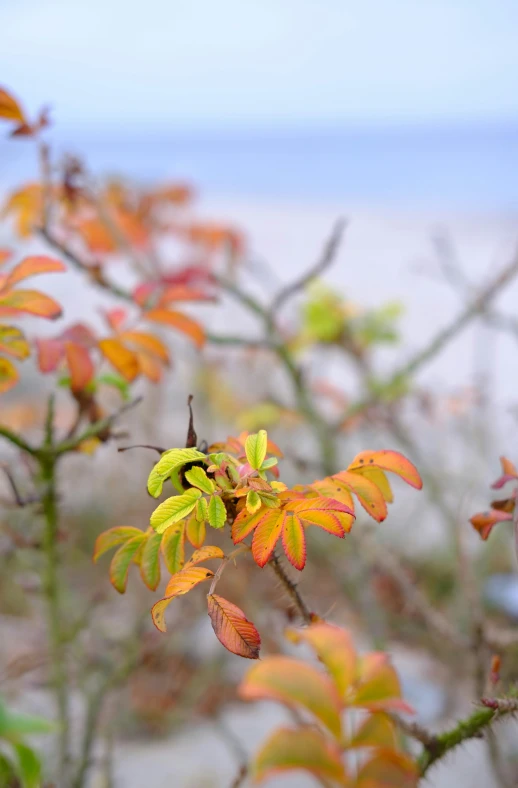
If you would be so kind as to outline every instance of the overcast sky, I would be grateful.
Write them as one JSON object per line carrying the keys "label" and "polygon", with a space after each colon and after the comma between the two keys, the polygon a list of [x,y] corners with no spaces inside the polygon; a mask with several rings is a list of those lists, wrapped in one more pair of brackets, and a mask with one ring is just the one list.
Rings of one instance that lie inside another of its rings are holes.
{"label": "overcast sky", "polygon": [[129,125],[165,124],[185,128],[285,127],[353,123],[483,121],[518,119],[518,0],[233,0],[32,0],[0,0],[0,83],[16,92],[32,108],[51,101],[60,124]]}

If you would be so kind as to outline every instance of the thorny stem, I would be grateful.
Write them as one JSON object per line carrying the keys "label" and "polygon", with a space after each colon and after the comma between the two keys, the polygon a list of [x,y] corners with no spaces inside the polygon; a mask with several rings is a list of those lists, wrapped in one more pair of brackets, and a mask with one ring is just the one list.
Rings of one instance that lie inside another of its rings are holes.
{"label": "thorny stem", "polygon": [[268,562],[271,567],[282,584],[286,592],[291,599],[304,622],[309,625],[313,620],[313,616],[301,594],[296,584],[290,578],[286,572],[277,554],[274,553]]}
{"label": "thorny stem", "polygon": [[425,775],[430,767],[437,761],[443,758],[448,752],[469,739],[482,737],[489,725],[497,718],[516,711],[516,707],[504,708],[496,710],[491,708],[478,708],[467,718],[458,722],[452,729],[437,735],[432,735],[430,741],[425,744],[423,751],[418,759],[418,764],[421,776]]}
{"label": "thorny stem", "polygon": [[58,788],[66,788],[69,763],[69,704],[66,656],[62,635],[61,623],[63,619],[60,583],[59,579],[58,526],[56,479],[56,458],[52,453],[40,458],[41,475],[44,488],[42,500],[45,523],[43,545],[46,563],[43,587],[47,605],[48,631],[51,659],[52,679],[57,701],[59,726],[58,739]]}

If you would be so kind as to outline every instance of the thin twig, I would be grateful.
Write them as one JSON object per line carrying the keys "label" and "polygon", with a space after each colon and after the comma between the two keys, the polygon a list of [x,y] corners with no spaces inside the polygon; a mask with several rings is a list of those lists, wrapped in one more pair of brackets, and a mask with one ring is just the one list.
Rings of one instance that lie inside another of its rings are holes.
{"label": "thin twig", "polygon": [[341,243],[347,223],[343,217],[337,220],[317,262],[297,279],[284,287],[279,291],[273,300],[269,311],[272,316],[278,313],[284,305],[290,298],[306,288],[312,281],[322,275],[333,263]]}
{"label": "thin twig", "polygon": [[267,564],[271,567],[282,584],[286,592],[293,602],[301,617],[306,624],[311,624],[313,620],[313,615],[310,610],[299,591],[297,586],[290,578],[286,572],[278,556],[274,553]]}
{"label": "thin twig", "polygon": [[115,412],[109,416],[90,425],[81,434],[57,444],[54,450],[56,456],[60,456],[68,452],[76,450],[79,445],[90,438],[97,437],[102,434],[108,432],[113,425],[124,413],[140,404],[142,397],[138,397],[127,404],[126,403]]}

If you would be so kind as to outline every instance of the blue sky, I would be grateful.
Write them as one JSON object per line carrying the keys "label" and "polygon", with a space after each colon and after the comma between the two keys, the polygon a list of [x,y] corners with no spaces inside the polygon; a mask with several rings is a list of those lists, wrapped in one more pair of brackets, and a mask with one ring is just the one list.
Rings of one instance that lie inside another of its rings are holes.
{"label": "blue sky", "polygon": [[33,108],[50,101],[60,125],[137,126],[160,124],[189,129],[325,126],[336,124],[441,123],[518,119],[518,2],[512,0],[213,0],[0,0],[2,47],[0,54],[0,83],[11,88]]}

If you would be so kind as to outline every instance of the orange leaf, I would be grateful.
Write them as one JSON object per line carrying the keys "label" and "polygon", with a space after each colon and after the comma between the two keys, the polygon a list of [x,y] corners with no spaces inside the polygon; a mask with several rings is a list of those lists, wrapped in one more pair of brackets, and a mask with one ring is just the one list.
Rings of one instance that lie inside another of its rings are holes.
{"label": "orange leaf", "polygon": [[328,780],[333,785],[337,782],[342,785],[349,784],[339,748],[316,730],[306,726],[294,729],[284,728],[277,729],[267,740],[254,758],[252,769],[254,780],[259,781],[284,771],[302,770],[311,773],[328,784]]}
{"label": "orange leaf", "polygon": [[510,460],[503,456],[500,459],[502,470],[503,475],[513,476],[518,478],[518,471],[515,466]]}
{"label": "orange leaf", "polygon": [[225,555],[222,549],[219,547],[211,545],[207,545],[195,551],[187,562],[186,567],[193,566],[206,560],[215,559],[224,559]]}
{"label": "orange leaf", "polygon": [[345,504],[330,498],[317,497],[306,499],[290,501],[283,505],[283,509],[293,511],[305,526],[317,526],[335,535],[342,537],[351,530],[354,517],[352,509]]}
{"label": "orange leaf", "polygon": [[205,342],[205,333],[203,328],[197,321],[190,317],[179,312],[160,308],[156,308],[150,310],[144,314],[145,319],[170,326],[177,329],[191,338],[197,347],[201,348]]}
{"label": "orange leaf", "polygon": [[212,571],[203,567],[187,567],[171,577],[166,589],[166,595],[155,604],[151,611],[153,621],[156,627],[162,632],[166,632],[165,617],[165,611],[172,600],[178,596],[188,593],[194,586],[214,576]]}
{"label": "orange leaf", "polygon": [[355,785],[359,788],[416,788],[419,781],[418,769],[415,762],[405,754],[390,750],[382,750],[377,752],[361,766]]}
{"label": "orange leaf", "polygon": [[375,467],[368,466],[367,468],[358,469],[352,472],[362,476],[370,481],[378,487],[387,503],[392,503],[394,499],[392,490],[388,479],[384,471]]}
{"label": "orange leaf", "polygon": [[282,530],[284,517],[280,515],[278,510],[272,509],[260,520],[254,532],[252,543],[252,554],[254,559],[258,566],[263,567],[267,563],[271,556]]}
{"label": "orange leaf", "polygon": [[137,348],[155,356],[166,364],[169,364],[169,353],[167,348],[162,341],[155,336],[146,332],[134,331],[125,331],[120,334],[121,339],[137,346]]}
{"label": "orange leaf", "polygon": [[330,478],[336,479],[346,485],[357,497],[360,503],[370,516],[379,522],[383,521],[387,515],[387,506],[385,500],[381,491],[374,483],[360,474],[349,471],[343,471]]}
{"label": "orange leaf", "polygon": [[19,375],[18,371],[12,362],[5,358],[0,358],[0,393],[5,393],[15,386],[19,379]]}
{"label": "orange leaf", "polygon": [[493,528],[498,522],[507,521],[512,521],[513,516],[510,512],[500,511],[492,508],[490,511],[476,514],[470,520],[470,522],[480,535],[483,540],[487,540]]}
{"label": "orange leaf", "polygon": [[303,640],[311,646],[333,679],[340,697],[342,698],[355,679],[357,656],[355,648],[351,638],[347,632],[339,627],[322,622],[313,624],[302,630],[290,630],[290,638],[296,642]]}
{"label": "orange leaf", "polygon": [[422,489],[422,481],[416,467],[402,454],[396,451],[388,450],[372,451],[368,450],[360,453],[355,457],[349,466],[347,470],[352,471],[371,466],[395,473],[410,485],[418,489]]}
{"label": "orange leaf", "polygon": [[306,543],[304,529],[301,520],[290,512],[285,512],[284,515],[282,529],[282,543],[287,557],[290,562],[296,569],[301,570],[304,568],[306,560]]}
{"label": "orange leaf", "polygon": [[0,294],[0,314],[3,308],[10,312],[13,311],[22,312],[50,319],[55,319],[61,316],[62,312],[60,305],[52,298],[38,291],[21,289],[4,292]]}
{"label": "orange leaf", "polygon": [[66,267],[60,260],[46,256],[31,256],[24,259],[12,269],[5,284],[6,289],[11,287],[15,284],[31,276],[48,273],[61,272],[66,271]]}
{"label": "orange leaf", "polygon": [[236,655],[251,659],[258,659],[261,641],[259,634],[253,624],[247,620],[244,614],[237,606],[217,595],[211,593],[208,597],[208,611],[215,634],[225,648]]}
{"label": "orange leaf", "polygon": [[171,577],[165,589],[165,596],[172,597],[182,595],[190,591],[192,587],[205,580],[215,575],[211,570],[204,567],[192,566],[187,565],[182,570]]}
{"label": "orange leaf", "polygon": [[136,355],[122,344],[118,339],[109,338],[98,341],[99,349],[116,370],[129,382],[133,381],[139,373],[139,364]]}
{"label": "orange leaf", "polygon": [[126,589],[129,566],[136,556],[137,552],[141,547],[147,535],[141,532],[139,534],[125,542],[117,551],[111,560],[109,573],[110,575],[110,581],[117,591],[122,594]]}
{"label": "orange leaf", "polygon": [[241,511],[235,519],[232,525],[232,538],[234,543],[237,544],[244,540],[264,518],[271,514],[271,510],[268,510],[265,506],[257,512],[252,514],[246,508]]}
{"label": "orange leaf", "polygon": [[76,393],[82,391],[90,382],[94,375],[94,366],[87,349],[81,345],[68,341],[64,343],[67,363],[70,372],[71,386],[71,390]]}
{"label": "orange leaf", "polygon": [[316,491],[322,496],[336,500],[348,506],[351,511],[354,511],[354,504],[352,496],[348,488],[335,477],[326,477],[325,479],[315,481],[309,486]]}
{"label": "orange leaf", "polygon": [[0,118],[15,121],[21,123],[25,123],[25,117],[20,105],[16,99],[9,93],[5,90],[0,88]]}
{"label": "orange leaf", "polygon": [[341,704],[334,685],[328,676],[311,666],[292,658],[283,656],[272,656],[266,658],[249,670],[239,689],[240,696],[247,700],[275,700],[295,708],[302,707],[308,711],[328,728],[338,740],[341,734]]}
{"label": "orange leaf", "polygon": [[148,378],[151,382],[156,383],[160,382],[162,375],[162,368],[159,362],[151,356],[143,352],[135,351],[135,355],[139,365],[139,370],[141,374]]}
{"label": "orange leaf", "polygon": [[4,265],[12,256],[13,252],[9,249],[4,248],[0,248],[0,266]]}

